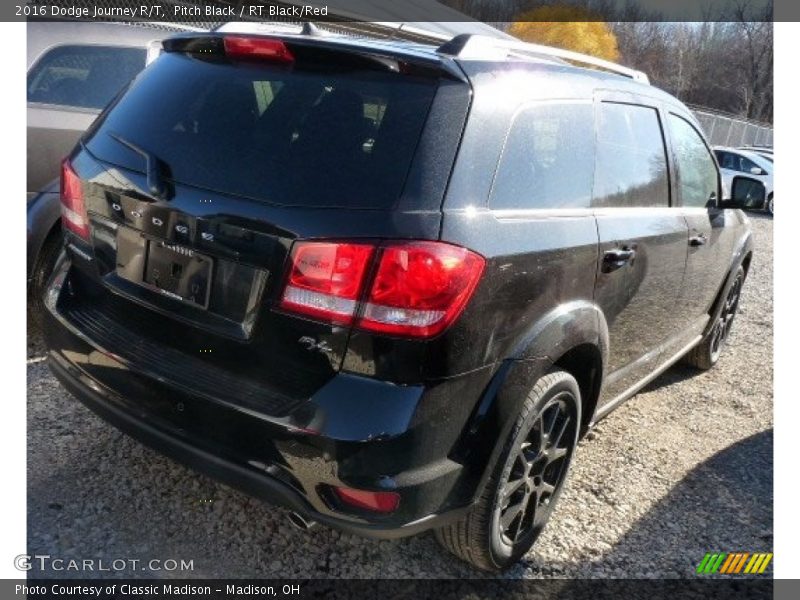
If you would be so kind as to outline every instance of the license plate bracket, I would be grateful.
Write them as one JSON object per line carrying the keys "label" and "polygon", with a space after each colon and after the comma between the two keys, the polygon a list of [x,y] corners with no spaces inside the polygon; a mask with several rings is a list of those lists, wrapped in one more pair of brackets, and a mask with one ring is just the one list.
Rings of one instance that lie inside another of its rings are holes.
{"label": "license plate bracket", "polygon": [[213,260],[188,248],[158,240],[147,240],[146,258],[141,283],[146,286],[174,299],[207,309],[210,297]]}

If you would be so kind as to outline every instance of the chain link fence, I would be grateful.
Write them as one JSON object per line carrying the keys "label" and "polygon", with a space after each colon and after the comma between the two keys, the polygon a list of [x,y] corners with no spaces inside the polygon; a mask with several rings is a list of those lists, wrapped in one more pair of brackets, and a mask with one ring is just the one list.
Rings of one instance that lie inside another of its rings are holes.
{"label": "chain link fence", "polygon": [[718,112],[704,107],[690,106],[695,116],[699,121],[712,145],[736,147],[749,146],[773,146],[773,126],[766,124],[747,120],[736,116]]}

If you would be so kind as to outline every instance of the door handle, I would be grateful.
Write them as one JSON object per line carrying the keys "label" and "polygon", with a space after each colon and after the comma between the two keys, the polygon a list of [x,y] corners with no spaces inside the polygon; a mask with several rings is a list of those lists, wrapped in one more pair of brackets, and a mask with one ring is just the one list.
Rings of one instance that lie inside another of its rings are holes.
{"label": "door handle", "polygon": [[689,240],[689,245],[693,247],[699,247],[705,245],[708,239],[702,234],[690,237]]}
{"label": "door handle", "polygon": [[604,252],[603,259],[603,266],[602,270],[607,273],[618,269],[622,267],[626,264],[632,263],[636,253],[635,249],[627,246],[623,248],[617,248]]}

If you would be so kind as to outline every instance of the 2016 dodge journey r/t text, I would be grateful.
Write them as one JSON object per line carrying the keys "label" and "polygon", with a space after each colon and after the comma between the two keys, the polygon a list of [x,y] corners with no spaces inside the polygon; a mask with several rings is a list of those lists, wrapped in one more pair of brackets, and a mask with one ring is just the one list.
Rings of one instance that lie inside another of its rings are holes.
{"label": "2016 dodge journey r/t text", "polygon": [[461,34],[440,47],[315,34],[272,35],[225,31],[170,37],[161,56],[125,88],[63,163],[61,195],[66,244],[46,292],[48,360],[57,377],[80,401],[127,433],[202,472],[290,510],[296,523],[320,523],[367,536],[391,538],[432,530],[443,547],[483,570],[506,569],[529,550],[553,512],[581,434],[681,357],[703,370],[714,366],[728,335],[753,252],[748,220],[735,206],[756,207],[765,200],[761,182],[741,177],[733,184],[732,200],[722,200],[718,165],[691,113],[679,101],[648,85],[644,75],[609,63],[512,42]]}

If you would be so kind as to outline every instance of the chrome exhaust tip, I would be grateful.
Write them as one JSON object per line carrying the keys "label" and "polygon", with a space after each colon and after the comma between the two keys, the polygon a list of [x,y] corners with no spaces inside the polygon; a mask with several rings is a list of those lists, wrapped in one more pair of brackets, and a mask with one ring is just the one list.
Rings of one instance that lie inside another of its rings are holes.
{"label": "chrome exhaust tip", "polygon": [[313,528],[317,525],[316,521],[311,520],[296,512],[290,512],[288,516],[289,523],[295,527],[295,528],[304,532],[307,532]]}

